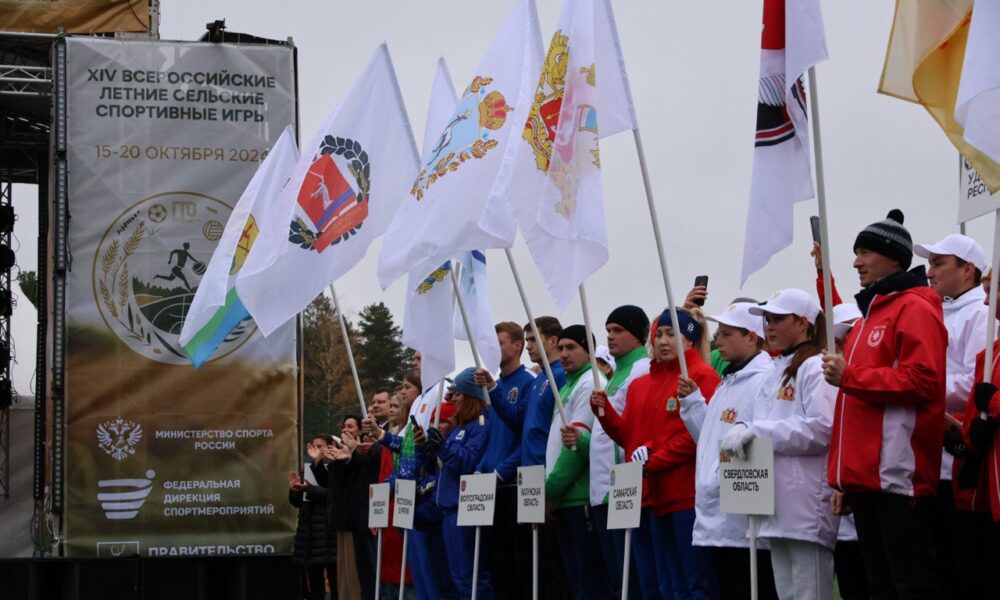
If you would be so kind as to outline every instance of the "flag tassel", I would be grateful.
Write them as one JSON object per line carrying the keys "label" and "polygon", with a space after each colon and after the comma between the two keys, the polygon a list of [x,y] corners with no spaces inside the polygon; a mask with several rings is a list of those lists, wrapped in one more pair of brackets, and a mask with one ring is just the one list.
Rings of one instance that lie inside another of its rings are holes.
{"label": "flag tassel", "polygon": [[552,391],[562,424],[566,427],[569,423],[566,416],[564,403],[559,392],[559,387],[556,382],[544,347],[543,339],[539,332],[518,271],[511,251],[508,247],[505,252],[523,305],[528,319],[531,330],[539,347],[539,354],[541,358],[543,368]]}
{"label": "flag tassel", "polygon": [[340,307],[338,297],[333,284],[331,284],[330,289],[338,319],[348,358],[348,360],[361,410],[361,415],[367,415],[368,411],[366,406],[354,356],[350,343],[346,322]]}
{"label": "flag tassel", "polygon": [[[671,316],[672,323],[678,323],[677,311],[670,285],[668,270],[659,222],[653,196],[652,188],[640,132],[637,127],[633,132],[640,166],[650,218],[652,224],[662,277],[668,302],[668,306]],[[681,373],[684,377],[688,377],[688,371],[681,335],[674,336]]]}
{"label": "flag tassel", "polygon": [[815,160],[816,189],[820,227],[820,239],[822,266],[823,271],[822,280],[824,295],[823,309],[826,323],[826,342],[827,352],[836,353],[833,318],[832,299],[832,284],[829,251],[829,242],[826,199],[818,102],[818,95],[815,66],[809,68],[808,74],[812,131],[812,141]]}
{"label": "flag tassel", "polygon": [[[476,347],[474,336],[470,323],[465,304],[460,288],[460,284],[456,268],[455,261],[451,261],[452,265],[450,271],[455,299],[459,308],[463,323],[477,369],[481,369],[483,365]],[[485,385],[481,387],[484,397],[484,402],[488,405],[490,404],[488,388]]]}

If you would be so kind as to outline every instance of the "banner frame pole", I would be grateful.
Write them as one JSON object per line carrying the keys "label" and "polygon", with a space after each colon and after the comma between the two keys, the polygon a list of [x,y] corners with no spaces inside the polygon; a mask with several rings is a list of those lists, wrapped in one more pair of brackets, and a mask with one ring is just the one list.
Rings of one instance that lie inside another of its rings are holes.
{"label": "banner frame pole", "polygon": [[[593,331],[591,322],[589,306],[583,281],[579,286],[579,293],[584,320],[585,327],[587,331],[586,341],[588,353],[592,371],[592,375],[594,387],[594,391],[600,391],[603,389],[600,382],[599,367],[596,356],[596,351]],[[604,408],[598,408],[598,416],[604,416]]]}
{"label": "banner frame pole", "polygon": [[751,593],[751,600],[758,600],[758,587],[757,564],[757,523],[754,515],[748,515],[749,533],[750,571]]}
{"label": "banner frame pole", "polygon": [[404,600],[405,592],[405,579],[406,575],[407,553],[409,529],[404,529],[403,535],[402,546],[401,571],[400,579],[399,600]]}
{"label": "banner frame pole", "polygon": [[[456,268],[455,261],[451,261],[451,267],[449,270],[453,285],[453,291],[461,316],[477,370],[483,368],[482,362],[475,343],[474,337],[463,296],[460,290],[460,283]],[[484,402],[488,407],[490,404],[488,387],[484,385],[481,387],[484,397]]]}
{"label": "banner frame pole", "polygon": [[565,411],[565,407],[551,368],[544,345],[544,341],[540,334],[517,268],[511,250],[506,247],[505,252],[523,305],[529,321],[530,328],[538,346],[543,368],[552,391],[562,424],[565,426],[569,424]]}
{"label": "banner frame pole", "polygon": [[[671,287],[661,230],[653,196],[652,186],[639,129],[636,127],[633,132],[645,193],[648,209],[653,230],[660,268],[668,304],[668,309],[671,315],[672,323],[676,325],[678,321],[677,311]],[[684,353],[683,342],[680,335],[674,335],[681,375],[688,377],[687,361]]]}
{"label": "banner frame pole", "polygon": [[375,571],[375,598],[380,598],[380,579],[379,575],[381,568],[382,554],[383,528],[377,528],[377,541]]}
{"label": "banner frame pole", "polygon": [[[992,255],[991,260],[991,275],[988,296],[988,310],[984,368],[982,382],[990,382],[994,357],[993,349],[996,330],[997,300],[998,280],[997,273],[1000,268],[1000,208],[994,212],[994,219],[995,223]],[[980,418],[986,420],[989,415],[985,412],[980,412]]]}
{"label": "banner frame pole", "polygon": [[833,318],[832,279],[830,268],[828,223],[820,123],[818,103],[818,90],[815,66],[808,69],[810,115],[816,179],[816,190],[820,227],[821,264],[823,269],[822,277],[823,293],[823,308],[826,325],[826,342],[827,352],[836,353]]}
{"label": "banner frame pole", "polygon": [[[475,528],[475,535],[473,559],[473,565],[471,591],[471,600],[476,600],[477,596],[479,563],[480,557],[481,531],[481,527],[477,525]],[[401,596],[400,600],[403,600]]]}
{"label": "banner frame pole", "polygon": [[625,529],[624,548],[623,575],[622,582],[622,590],[621,597],[623,600],[627,600],[629,591],[630,559],[630,549],[632,533],[632,528]]}
{"label": "banner frame pole", "polygon": [[539,590],[539,571],[538,567],[539,563],[539,527],[537,523],[532,523],[532,530],[532,600],[538,600]]}
{"label": "banner frame pole", "polygon": [[345,318],[340,308],[339,301],[334,284],[331,283],[329,287],[334,303],[335,310],[337,314],[342,336],[347,353],[349,364],[360,406],[362,416],[368,415],[368,410],[365,401],[352,348],[350,342]]}

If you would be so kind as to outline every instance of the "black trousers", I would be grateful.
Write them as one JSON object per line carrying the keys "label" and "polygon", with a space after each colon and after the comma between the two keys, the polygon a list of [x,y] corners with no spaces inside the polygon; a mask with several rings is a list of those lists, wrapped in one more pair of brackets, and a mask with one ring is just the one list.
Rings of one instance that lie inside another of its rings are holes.
{"label": "black trousers", "polygon": [[854,508],[855,522],[862,554],[867,568],[870,595],[873,600],[939,600],[943,598],[937,576],[937,567],[931,528],[931,499],[872,492],[852,495],[849,502]]}
{"label": "black trousers", "polygon": [[496,492],[496,501],[493,526],[489,531],[491,565],[491,573],[495,574],[491,581],[495,595],[498,600],[530,600],[531,596],[532,573],[531,569],[532,559],[531,533],[530,525],[517,524],[517,486],[498,486]]}
{"label": "black trousers", "polygon": [[957,598],[1000,598],[1000,579],[995,574],[997,566],[1000,562],[1000,524],[993,522],[990,512],[978,512],[956,511],[957,530],[962,543],[958,546],[957,562],[961,567],[951,575],[957,585]]}
{"label": "black trousers", "polygon": [[355,559],[362,595],[362,600],[376,600],[374,596],[374,582],[376,574],[376,539],[367,528],[353,530],[352,536],[355,553]]}
{"label": "black trousers", "polygon": [[330,583],[331,595],[331,600],[337,600],[338,596],[336,570],[336,563],[328,563],[309,566],[306,570],[308,581],[309,591],[308,600],[325,600],[326,582],[324,576],[324,571]]}
{"label": "black trousers", "polygon": [[835,546],[834,557],[834,565],[838,589],[843,600],[867,600],[870,596],[866,566],[862,556],[859,542],[853,541],[838,541]]}
{"label": "black trousers", "polygon": [[958,598],[958,579],[955,574],[961,572],[962,567],[957,560],[958,547],[961,542],[957,535],[956,512],[954,493],[951,480],[941,480],[936,497],[930,499],[930,518],[936,561],[938,579],[941,590],[945,598]]}
{"label": "black trousers", "polygon": [[[722,547],[709,547],[709,558],[715,577],[719,600],[747,600],[751,599],[750,586],[750,554],[748,548]],[[757,559],[758,600],[778,600],[771,561],[770,552],[766,550],[757,550]]]}

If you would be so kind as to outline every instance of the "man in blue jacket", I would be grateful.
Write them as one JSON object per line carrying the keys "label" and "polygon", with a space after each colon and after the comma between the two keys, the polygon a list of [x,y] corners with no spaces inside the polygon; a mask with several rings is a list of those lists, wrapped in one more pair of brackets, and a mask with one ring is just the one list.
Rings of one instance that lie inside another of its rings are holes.
{"label": "man in blue jacket", "polygon": [[509,573],[516,576],[494,578],[493,583],[497,598],[501,599],[530,597],[531,563],[530,527],[517,525],[517,499],[516,470],[521,462],[521,439],[525,404],[528,390],[536,376],[521,364],[524,342],[524,332],[517,323],[503,321],[495,326],[501,353],[500,376],[497,382],[485,368],[476,371],[476,383],[488,387],[490,394],[489,445],[476,471],[483,473],[494,472],[497,477],[496,506],[494,514],[494,525],[488,532],[493,573]]}

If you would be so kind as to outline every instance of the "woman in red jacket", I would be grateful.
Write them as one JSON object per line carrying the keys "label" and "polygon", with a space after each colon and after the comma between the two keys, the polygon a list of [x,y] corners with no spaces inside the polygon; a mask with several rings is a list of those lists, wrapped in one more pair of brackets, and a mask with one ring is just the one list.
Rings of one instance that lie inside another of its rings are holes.
{"label": "woman in red jacket", "polygon": [[[707,361],[708,345],[705,322],[700,311],[678,309],[679,328],[673,328],[669,310],[664,311],[654,324],[651,334],[653,357],[649,374],[635,380],[629,388],[623,413],[618,415],[603,393],[595,393],[591,398],[592,407],[609,436],[624,449],[624,453],[631,461],[644,463],[645,480],[643,506],[652,512],[652,531],[655,565],[662,599],[675,597],[707,600],[711,595],[711,576],[701,549],[692,547],[692,533],[695,516],[694,505],[695,490],[694,483],[696,446],[679,415],[678,385],[690,386],[689,393],[697,386],[708,402],[721,380]],[[676,350],[675,331],[681,332],[689,379],[682,378]],[[604,416],[599,415],[599,408],[604,408]],[[637,565],[643,562],[637,555]]]}

